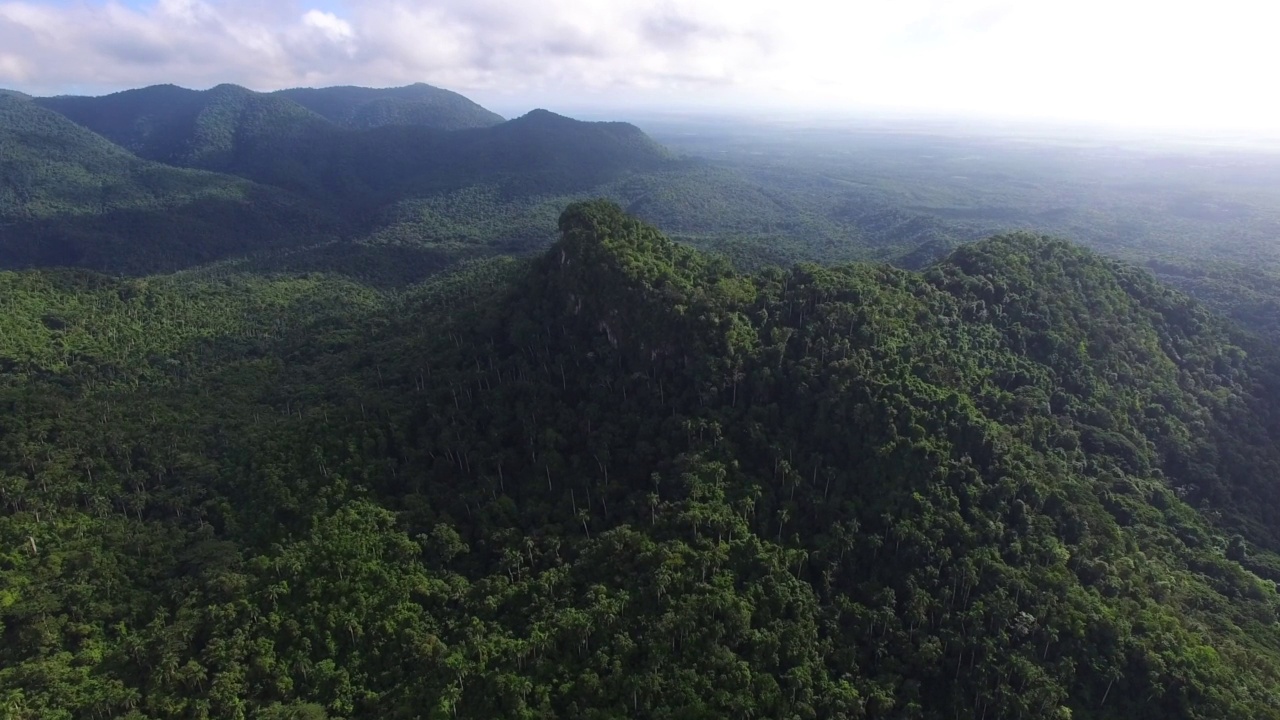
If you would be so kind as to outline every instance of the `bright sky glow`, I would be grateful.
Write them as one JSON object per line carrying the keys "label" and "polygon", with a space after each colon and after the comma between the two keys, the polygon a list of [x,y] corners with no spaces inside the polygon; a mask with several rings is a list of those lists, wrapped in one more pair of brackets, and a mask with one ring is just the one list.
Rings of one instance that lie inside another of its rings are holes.
{"label": "bright sky glow", "polygon": [[1280,135],[1280,97],[1273,90],[1280,61],[1280,4],[1245,0],[1186,3],[1178,0],[770,0],[360,0],[132,0],[0,0],[0,85],[37,94],[99,93],[163,82],[199,88],[230,81],[256,89],[343,84],[386,86],[422,81],[462,92],[502,112],[536,106],[858,112],[873,109],[1141,126],[1244,130]]}

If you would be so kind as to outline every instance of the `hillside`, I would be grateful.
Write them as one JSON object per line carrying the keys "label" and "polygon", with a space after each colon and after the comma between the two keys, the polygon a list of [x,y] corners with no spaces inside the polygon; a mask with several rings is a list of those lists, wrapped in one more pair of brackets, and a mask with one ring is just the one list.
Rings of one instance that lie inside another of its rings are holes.
{"label": "hillside", "polygon": [[[391,89],[351,88],[296,89],[261,95],[228,85],[202,92],[162,85],[98,98],[44,98],[37,101],[66,113],[136,153],[183,167],[211,168],[289,191],[345,218],[344,243],[314,243],[302,251],[252,258],[250,265],[270,271],[323,270],[357,276],[383,286],[415,281],[459,261],[496,254],[540,251],[555,237],[558,212],[567,203],[591,197],[610,197],[641,217],[698,246],[724,253],[745,268],[807,260],[831,262],[896,257],[904,243],[916,247],[934,236],[935,227],[922,227],[890,206],[834,218],[824,211],[825,196],[811,187],[785,192],[736,170],[705,161],[674,156],[633,124],[580,122],[540,109],[506,122],[459,95],[421,84]],[[925,262],[937,254],[933,243],[917,252]],[[223,129],[198,135],[197,125]]]}
{"label": "hillside", "polygon": [[497,185],[509,199],[534,195],[550,195],[587,190],[631,173],[662,168],[673,162],[669,154],[635,126],[624,123],[582,122],[544,111],[537,111],[491,127],[444,133],[421,127],[381,128],[350,136],[347,143],[337,148],[337,155],[325,176],[331,192],[343,195],[364,193],[381,199],[393,200],[476,186]]}
{"label": "hillside", "polygon": [[[172,86],[157,86],[100,97],[41,98],[36,101],[142,157],[167,164],[225,172],[308,195],[330,206],[336,203],[351,212],[364,212],[398,200],[479,185],[500,184],[508,195],[555,194],[587,190],[630,173],[658,168],[670,162],[669,153],[634,126],[624,123],[580,122],[539,109],[507,123],[475,105],[470,122],[455,122],[442,115],[440,122],[362,123],[342,119],[348,111],[359,114],[358,103],[375,103],[382,97],[405,103],[428,103],[448,116],[470,100],[426,85],[380,91],[360,88],[299,89],[261,95],[230,84],[204,91],[194,91]],[[295,96],[338,120],[333,122],[294,101]]]}
{"label": "hillside", "polygon": [[[143,157],[179,166],[219,170],[301,195],[347,219],[347,243],[267,258],[257,265],[278,270],[321,268],[349,273],[407,262],[419,271],[382,273],[374,282],[392,284],[420,278],[463,258],[543,249],[554,237],[558,211],[568,202],[605,195],[687,241],[728,254],[745,268],[808,259],[828,262],[893,256],[902,241],[900,223],[824,217],[812,188],[782,194],[737,171],[702,161],[678,159],[632,124],[583,123],[540,109],[508,122],[454,93],[420,84],[401,88],[301,88],[260,95],[228,84],[205,92],[163,85],[97,97],[61,97],[36,100]],[[369,259],[357,269],[339,259],[345,254]]]}
{"label": "hillside", "polygon": [[1280,650],[1275,473],[1280,455],[1276,376],[1229,326],[1144,274],[1066,243],[1022,234],[967,246],[919,274],[875,265],[808,266],[743,275],[599,201],[566,209],[558,243],[533,262],[486,261],[391,299],[324,276],[265,279],[213,273],[121,282],[83,273],[0,273],[0,406],[9,408],[0,442],[0,538],[4,538],[0,683],[11,716],[387,717],[1210,718],[1279,718]]}
{"label": "hillside", "polygon": [[196,92],[173,86],[157,86],[100,97],[55,97],[35,100],[144,158],[179,166],[221,171],[306,194],[328,203],[337,202],[352,210],[425,194],[497,182],[513,192],[562,193],[589,189],[632,171],[651,169],[668,160],[667,152],[632,125],[621,123],[584,123],[540,110],[507,123],[457,94],[423,85],[383,90],[357,88],[295,89],[262,95],[231,84]]}
{"label": "hillside", "polygon": [[[686,243],[726,255],[742,270],[811,261],[825,264],[873,260],[918,270],[966,242],[1019,229],[1060,235],[1140,266],[1270,340],[1280,342],[1280,265],[1275,250],[1277,156],[1219,150],[1082,147],[1014,138],[949,136],[929,126],[831,128],[648,118],[644,126],[681,154],[675,156],[631,124],[580,123],[540,110],[507,123],[457,94],[420,84],[401,88],[321,88],[262,94],[227,85],[201,92],[163,85],[97,98],[36,98],[142,155],[179,166],[226,172],[306,198],[313,211],[342,217],[341,242],[325,231],[309,243],[283,242],[288,251],[245,255],[245,265],[267,272],[320,271],[342,273],[384,287],[409,284],[460,262],[490,255],[541,251],[554,239],[560,207],[590,197],[607,197]],[[136,266],[144,271],[190,265],[227,253],[180,255],[166,251],[165,263]],[[102,260],[61,253],[52,260],[110,269]],[[72,227],[68,232],[90,243],[95,232]],[[45,264],[30,254],[17,265]],[[164,234],[182,235],[179,225]]]}
{"label": "hillside", "polygon": [[668,152],[633,125],[622,123],[583,122],[539,110],[525,116],[490,127],[451,131],[411,126],[381,127],[363,131],[345,131],[321,142],[272,144],[254,155],[253,167],[237,171],[250,178],[305,193],[330,207],[340,207],[353,217],[379,212],[396,203],[478,188],[496,188],[502,205],[515,204],[529,198],[550,198],[584,192],[632,175],[669,168],[677,164]]}
{"label": "hillside", "polygon": [[313,141],[336,129],[319,116],[286,98],[257,93],[235,85],[224,84],[202,92],[169,85],[155,86],[98,97],[65,96],[35,99],[36,103],[56,111],[146,159],[174,165],[258,175],[265,171],[254,159],[259,153],[302,140]]}
{"label": "hillside", "polygon": [[185,267],[229,255],[320,240],[336,227],[333,217],[284,192],[224,175],[181,169],[144,161],[99,136],[30,101],[14,96],[0,96],[0,268],[39,265],[74,265],[112,271],[134,272]]}
{"label": "hillside", "polygon": [[403,87],[378,89],[358,87],[297,88],[278,91],[272,94],[294,101],[344,128],[360,130],[386,126],[419,126],[442,130],[453,130],[491,126],[502,122],[503,118],[457,93],[420,83]]}
{"label": "hillside", "polygon": [[[921,120],[786,123],[673,116],[645,118],[644,129],[675,152],[714,159],[718,170],[735,169],[768,200],[756,207],[782,206],[789,221],[805,229],[782,228],[775,220],[745,204],[719,209],[719,187],[707,187],[703,225],[736,224],[744,217],[757,217],[783,230],[769,241],[734,244],[748,256],[782,246],[784,258],[828,263],[851,259],[877,259],[915,270],[942,257],[955,245],[1016,230],[1027,230],[1065,238],[1153,271],[1157,276],[1254,331],[1280,342],[1280,245],[1274,241],[1280,221],[1280,155],[1274,148],[1102,133],[1056,133],[1030,124],[995,133],[981,127],[950,126]],[[645,216],[669,231],[679,231],[658,214]],[[741,237],[760,233],[761,222]],[[852,247],[862,255],[840,257]]]}
{"label": "hillside", "polygon": [[[411,283],[466,259],[546,247],[555,226],[557,208],[581,195],[647,174],[679,172],[681,165],[637,128],[624,123],[588,123],[538,111],[508,122],[462,130],[443,130],[423,125],[343,129],[280,94],[264,95],[227,85],[201,92],[161,85],[97,98],[61,97],[9,102],[6,204],[3,216],[24,222],[0,229],[0,267],[68,265],[128,273],[166,271],[235,256],[264,272],[335,271],[385,286]],[[336,112],[336,103],[372,98],[359,88],[335,88],[307,97],[331,103],[326,112]],[[178,181],[219,187],[231,205],[200,197],[185,203]],[[439,97],[435,88],[413,86],[385,91],[404,100]],[[177,168],[210,168],[251,181],[181,170]],[[169,163],[170,167],[138,160],[139,156]],[[186,208],[180,213],[159,212],[179,204]]]}

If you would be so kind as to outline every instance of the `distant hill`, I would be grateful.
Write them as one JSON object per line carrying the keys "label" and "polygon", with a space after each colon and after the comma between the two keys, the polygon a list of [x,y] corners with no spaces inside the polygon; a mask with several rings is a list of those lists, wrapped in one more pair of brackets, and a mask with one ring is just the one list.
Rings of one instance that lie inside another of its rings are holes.
{"label": "distant hill", "polygon": [[36,98],[35,103],[57,112],[143,158],[173,165],[225,172],[308,195],[351,212],[426,193],[494,183],[515,194],[586,190],[630,172],[658,167],[672,160],[666,150],[631,124],[580,122],[540,109],[508,122],[457,94],[425,85],[380,90],[352,87],[288,90],[264,95],[230,84],[203,91],[161,85],[99,97]]}
{"label": "distant hill", "polygon": [[301,139],[313,140],[337,130],[323,118],[286,98],[253,92],[240,86],[226,84],[204,91],[194,91],[171,85],[160,85],[98,97],[56,97],[35,99],[38,104],[56,111],[146,159],[182,166],[224,171],[253,166],[255,157],[265,148]]}
{"label": "distant hill", "polygon": [[143,160],[54,112],[16,95],[0,95],[0,266],[71,265],[127,272],[183,267],[249,250],[290,244],[332,233],[335,223],[331,217],[286,192],[230,176],[173,167]]}
{"label": "distant hill", "polygon": [[544,194],[586,190],[631,172],[656,169],[674,162],[669,153],[635,126],[624,123],[583,122],[540,110],[491,127],[445,133],[417,127],[384,127],[351,136],[337,152],[328,176],[335,189],[346,182],[363,182],[363,190],[381,195],[385,199],[405,197],[481,184],[499,184],[510,195]]}
{"label": "distant hill", "polygon": [[503,122],[503,118],[457,93],[421,83],[403,87],[379,89],[349,86],[321,88],[297,88],[278,91],[272,95],[289,99],[345,128],[362,130],[391,125],[409,125],[444,130],[452,130],[492,126]]}
{"label": "distant hill", "polygon": [[352,214],[375,210],[393,202],[480,185],[498,186],[506,199],[587,191],[629,174],[671,166],[675,158],[636,127],[625,123],[582,122],[544,111],[536,111],[525,116],[490,127],[448,131],[418,126],[385,126],[362,131],[342,130],[308,140],[281,141],[265,144],[227,170],[257,181],[298,191]]}
{"label": "distant hill", "polygon": [[[227,84],[204,92],[162,85],[95,98],[6,96],[4,177],[0,214],[8,223],[0,236],[0,267],[72,265],[117,272],[155,272],[271,249],[291,250],[254,265],[273,268],[326,266],[361,277],[368,274],[343,258],[366,257],[368,269],[391,267],[390,277],[421,277],[463,258],[543,245],[554,226],[555,209],[549,206],[627,179],[683,166],[633,124],[578,121],[543,110],[485,127],[447,130],[420,125],[386,125],[364,129],[343,128],[281,94],[265,95]],[[307,97],[331,101],[362,97],[360,88],[337,88]],[[436,89],[416,86],[387,91],[410,99]],[[331,243],[339,238],[366,244]]]}
{"label": "distant hill", "polygon": [[746,275],[677,243],[606,202],[572,204],[560,217],[561,240],[531,262],[489,261],[390,298],[324,275],[251,277],[199,272],[124,281],[82,272],[0,273],[0,529],[5,542],[0,677],[13,717],[488,718],[964,718],[1061,720],[1280,719],[1280,556],[1276,355],[1246,350],[1231,326],[1145,274],[1067,243],[1021,233],[962,247],[920,273],[867,264],[773,268]]}
{"label": "distant hill", "polygon": [[668,151],[632,124],[621,122],[583,122],[540,109],[491,129],[486,136],[477,135],[484,147],[473,146],[474,151],[487,152],[486,164],[508,170],[517,170],[533,167],[585,172],[611,176],[619,172],[640,167],[654,167],[664,164],[672,158]]}

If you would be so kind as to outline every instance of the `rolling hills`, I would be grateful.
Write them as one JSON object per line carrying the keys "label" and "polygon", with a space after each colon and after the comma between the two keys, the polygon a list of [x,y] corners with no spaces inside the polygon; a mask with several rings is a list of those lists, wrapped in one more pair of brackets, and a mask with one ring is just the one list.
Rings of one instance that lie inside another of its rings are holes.
{"label": "rolling hills", "polygon": [[100,97],[53,97],[34,100],[143,158],[172,165],[227,173],[309,195],[326,204],[338,203],[354,211],[400,199],[498,181],[517,193],[556,194],[589,189],[627,173],[660,167],[671,156],[634,126],[623,123],[585,123],[540,110],[508,122],[459,95],[425,85],[382,90],[355,88],[296,89],[264,94],[229,84],[198,92],[170,85],[149,87]]}
{"label": "rolling hills", "polygon": [[145,159],[175,165],[220,171],[242,168],[257,153],[276,147],[281,143],[318,139],[336,128],[320,116],[285,98],[253,92],[242,87],[224,84],[205,91],[195,91],[171,85],[154,86],[97,97],[66,96],[35,99],[36,103],[61,114]]}
{"label": "rolling hills", "polygon": [[503,118],[459,94],[422,83],[418,83],[404,87],[379,89],[358,87],[298,88],[277,91],[271,94],[292,100],[342,127],[359,130],[388,126],[420,126],[443,130],[453,130],[491,126],[502,122]]}
{"label": "rolling hills", "polygon": [[[345,218],[347,241],[394,237],[401,248],[417,234],[453,234],[450,245],[466,244],[465,255],[544,247],[555,234],[555,217],[566,202],[605,196],[690,244],[728,254],[743,268],[806,261],[880,260],[918,269],[960,244],[1017,228],[1055,233],[1147,267],[1221,311],[1274,339],[1277,265],[1269,238],[1274,234],[1274,162],[1240,152],[1082,146],[948,134],[935,128],[794,128],[719,120],[713,125],[650,118],[646,124],[679,151],[711,159],[658,162],[660,150],[617,134],[602,145],[603,127],[591,124],[555,129],[547,117],[511,124],[456,94],[421,84],[385,89],[343,87],[258,93],[226,84],[203,92],[162,85],[98,98],[36,98],[144,157],[182,166],[223,171],[302,195]],[[402,220],[456,206],[460,197],[485,199],[437,224]]]}
{"label": "rolling hills", "polygon": [[362,207],[380,207],[397,201],[492,184],[500,187],[505,197],[551,196],[588,190],[628,174],[658,169],[673,163],[671,156],[634,126],[623,123],[582,122],[541,110],[489,127],[444,132],[422,127],[383,127],[337,137],[331,142],[302,148],[280,147],[259,162],[306,169],[296,184],[312,182],[315,196]]}
{"label": "rolling hills", "polygon": [[1022,233],[968,245],[917,273],[879,265],[799,266],[744,275],[600,201],[572,205],[559,217],[560,239],[536,259],[477,261],[404,294],[384,295],[334,276],[274,277],[199,272],[124,281],[69,270],[0,274],[0,410],[0,538],[4,538],[0,686],[14,717],[413,717],[1186,718],[1277,718],[1280,650],[1275,471],[1280,464],[1275,354],[1145,273],[1063,242]]}
{"label": "rolling hills", "polygon": [[[383,285],[415,281],[465,258],[539,246],[553,233],[556,210],[539,211],[629,177],[679,167],[678,161],[634,126],[623,123],[587,123],[539,110],[508,122],[475,110],[477,128],[447,130],[422,124],[361,128],[341,127],[281,94],[259,94],[229,84],[204,91],[158,86],[96,98],[68,97],[32,99],[7,95],[0,127],[5,139],[5,193],[0,204],[0,267],[68,265],[135,274],[179,269],[231,257],[248,258],[253,266],[288,271],[337,267]],[[461,101],[434,88],[415,86],[386,92],[337,87],[305,95],[331,114],[388,96],[453,113]],[[367,257],[368,263],[332,262],[329,257]],[[460,197],[484,198],[482,202],[457,206]],[[431,209],[452,206],[444,215]]]}
{"label": "rolling hills", "polygon": [[[254,92],[226,84],[201,92],[163,85],[97,98],[40,98],[0,91],[0,564],[0,716],[16,718],[717,718],[721,717],[1114,720],[1280,718],[1280,364],[1268,309],[1277,292],[1265,262],[1252,275],[1164,250],[1202,251],[1190,238],[1210,204],[1180,201],[1130,226],[1110,207],[1045,214],[1112,252],[1143,263],[1251,323],[1254,335],[1134,266],[1041,234],[992,230],[1040,214],[1056,188],[1094,188],[1094,179],[1055,155],[1024,183],[1006,155],[979,162],[938,141],[945,160],[913,155],[918,139],[853,140],[848,159],[780,135],[760,161],[682,158],[630,123],[582,122],[540,109],[506,121],[458,95],[427,86]],[[1234,262],[1271,252],[1255,235],[1215,253]],[[975,163],[992,167],[980,188],[949,174]],[[1152,227],[1180,229],[1175,242],[1151,245]],[[877,178],[862,185],[843,176],[852,161]]]}
{"label": "rolling hills", "polygon": [[74,265],[118,272],[150,272],[180,268],[225,257],[306,242],[313,243],[336,235],[337,219],[325,210],[290,193],[237,178],[146,161],[29,100],[14,96],[0,97],[0,267]]}

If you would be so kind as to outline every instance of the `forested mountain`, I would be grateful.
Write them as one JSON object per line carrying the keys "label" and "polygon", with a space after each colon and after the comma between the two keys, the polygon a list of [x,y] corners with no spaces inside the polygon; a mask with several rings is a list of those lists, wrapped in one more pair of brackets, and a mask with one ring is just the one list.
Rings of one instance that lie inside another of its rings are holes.
{"label": "forested mountain", "polygon": [[[0,190],[0,267],[69,265],[137,275],[194,266],[233,256],[265,271],[335,270],[386,286],[415,282],[458,261],[501,253],[540,250],[550,241],[559,207],[585,193],[606,192],[608,185],[646,174],[680,172],[686,166],[630,124],[581,122],[543,111],[484,127],[449,131],[421,125],[344,129],[279,94],[265,95],[227,84],[202,93],[163,85],[97,98],[63,97],[32,100],[19,94],[6,95],[0,121],[5,175]],[[377,100],[358,88],[335,88],[310,97],[335,111],[342,102]],[[414,86],[386,92],[407,102],[443,97],[434,88]],[[458,105],[448,92],[444,109]],[[191,171],[210,167],[224,174]]]}
{"label": "forested mountain", "polygon": [[[1143,267],[1253,330],[1280,341],[1280,174],[1280,148],[1263,142],[1219,143],[1200,138],[1100,133],[1079,127],[1068,134],[1042,125],[971,125],[956,121],[859,118],[833,123],[818,120],[783,122],[671,115],[643,117],[645,130],[677,152],[714,159],[719,171],[732,169],[763,198],[753,203],[725,203],[719,185],[708,185],[692,194],[708,198],[703,207],[722,206],[719,223],[740,225],[745,217],[755,219],[755,235],[770,223],[781,230],[766,242],[729,243],[736,255],[839,261],[850,246],[863,248],[864,256],[916,269],[946,255],[955,245],[1019,229],[1060,236]],[[668,213],[645,214],[666,230],[684,233],[666,220]],[[790,228],[773,219],[781,208]]]}
{"label": "forested mountain", "polygon": [[322,88],[297,88],[278,91],[272,94],[290,99],[343,127],[354,129],[366,129],[391,125],[410,125],[449,130],[491,126],[502,122],[503,118],[459,94],[422,83],[403,87],[379,89],[347,86]]}
{"label": "forested mountain", "polygon": [[491,113],[481,122],[364,123],[341,121],[358,129],[343,129],[292,100],[298,95],[330,115],[360,111],[354,104],[391,96],[406,103],[431,101],[443,92],[454,105],[469,100],[426,85],[383,91],[347,87],[259,94],[234,85],[222,85],[203,92],[171,86],[157,86],[100,97],[54,97],[34,100],[142,157],[174,165],[215,170],[308,193],[325,201],[383,202],[420,194],[496,182],[512,185],[520,192],[552,193],[589,189],[618,177],[619,173],[657,168],[672,160],[668,152],[629,123],[580,122],[539,109],[507,123]]}
{"label": "forested mountain", "polygon": [[55,111],[146,159],[181,166],[233,172],[252,165],[254,155],[302,140],[313,142],[337,129],[322,117],[284,97],[253,92],[240,86],[224,84],[205,91],[195,91],[171,85],[160,85],[98,97],[63,96],[35,99],[36,103]]}
{"label": "forested mountain", "polygon": [[0,267],[75,265],[124,272],[153,271],[183,267],[236,254],[320,241],[335,232],[336,221],[327,211],[276,188],[261,186],[236,177],[177,168],[143,160],[57,114],[16,95],[0,95]]}
{"label": "forested mountain", "polygon": [[287,185],[306,188],[314,195],[350,206],[379,207],[401,200],[488,185],[498,186],[507,200],[588,190],[627,174],[662,168],[675,162],[668,153],[634,126],[624,123],[582,122],[544,111],[537,111],[492,127],[444,132],[423,127],[384,127],[349,133],[323,144],[275,149],[279,162],[272,163],[270,150],[260,162],[297,171],[299,176]]}
{"label": "forested mountain", "polygon": [[[869,138],[779,133],[700,146],[696,127],[673,138],[739,159],[724,163],[676,156],[631,123],[585,123],[539,109],[507,122],[459,95],[433,87],[296,89],[264,94],[225,84],[203,92],[162,85],[93,99],[0,93],[0,268],[79,266],[0,274],[0,718],[957,718],[1280,718],[1280,371],[1266,166],[1224,155],[1195,166],[1235,192],[1231,203],[1188,180],[1171,196],[1129,179],[1156,175],[1075,166],[1055,150],[1032,160],[990,144],[872,134]],[[1038,234],[992,230],[1045,223],[1151,268],[1251,326],[1252,336],[1134,267]],[[1104,180],[1143,200],[1125,212],[1095,194]],[[1201,252],[1201,229],[1227,228],[1240,242]],[[719,255],[677,243],[622,208]]]}
{"label": "forested mountain", "polygon": [[[539,110],[509,123],[459,95],[421,84],[400,88],[303,88],[263,94],[226,84],[203,92],[162,85],[98,98],[35,98],[147,159],[232,174],[309,199],[312,213],[341,216],[341,227],[297,241],[240,243],[235,250],[205,247],[198,229],[188,263],[178,254],[153,262],[145,260],[147,242],[133,244],[129,264],[61,251],[42,258],[27,254],[17,264],[73,263],[105,270],[156,271],[234,254],[249,266],[276,271],[324,270],[347,274],[385,287],[415,282],[463,260],[542,250],[554,239],[558,213],[568,202],[606,196],[685,243],[723,253],[744,269],[806,261],[826,263],[872,260],[918,270],[966,242],[1017,229],[1061,235],[1141,266],[1257,332],[1280,341],[1280,255],[1275,242],[1280,164],[1273,156],[1230,149],[1158,149],[949,132],[934,125],[819,127],[648,118],[643,125],[682,154],[674,156],[631,124],[577,123]],[[282,216],[271,224],[311,232],[313,224]],[[167,235],[182,235],[181,222],[171,222]]]}
{"label": "forested mountain", "polygon": [[488,260],[395,296],[324,276],[262,278],[217,270],[124,281],[73,271],[0,274],[0,620],[0,706],[10,718],[354,717],[1188,718],[1280,718],[1280,613],[1276,470],[1280,468],[1277,356],[1144,273],[1061,242],[1023,233],[974,244],[917,273],[878,265],[798,266],[746,275],[671,240],[604,201],[566,209],[558,242],[534,261]]}
{"label": "forested mountain", "polygon": [[230,84],[199,92],[169,85],[144,88],[101,97],[54,97],[35,100],[143,158],[173,165],[224,172],[307,195],[327,205],[340,204],[346,211],[365,211],[405,198],[492,183],[502,184],[508,194],[552,194],[588,190],[630,172],[652,170],[670,162],[670,154],[635,127],[625,123],[584,123],[539,109],[509,123],[459,95],[425,85],[386,90],[358,88],[297,89],[262,95]]}

